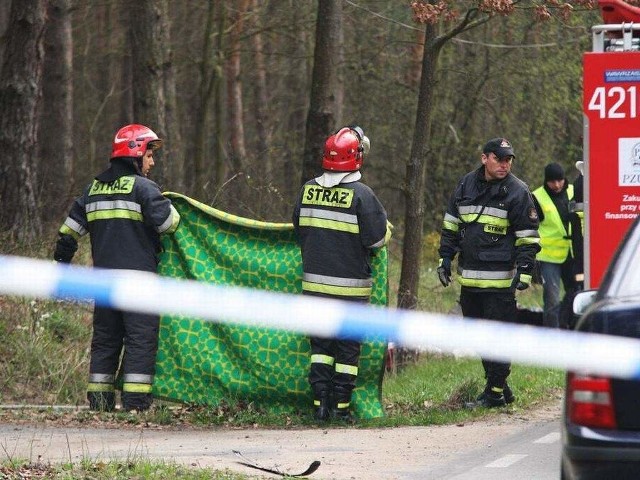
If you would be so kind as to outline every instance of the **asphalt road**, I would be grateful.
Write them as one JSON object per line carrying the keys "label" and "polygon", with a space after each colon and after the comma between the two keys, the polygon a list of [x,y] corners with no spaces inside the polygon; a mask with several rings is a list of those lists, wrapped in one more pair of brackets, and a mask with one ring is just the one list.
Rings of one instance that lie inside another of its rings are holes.
{"label": "asphalt road", "polygon": [[143,458],[170,461],[193,466],[235,471],[244,474],[269,476],[239,464],[233,449],[263,465],[293,474],[302,472],[316,459],[322,464],[309,478],[321,480],[357,480],[362,479],[415,480],[419,479],[496,480],[517,478],[547,480],[559,478],[559,405],[553,405],[542,412],[504,413],[486,420],[460,425],[370,429],[348,428],[267,430],[263,429],[218,429],[186,430],[143,427],[117,428],[70,428],[62,426],[29,426],[0,423],[0,459],[21,459],[51,463]]}

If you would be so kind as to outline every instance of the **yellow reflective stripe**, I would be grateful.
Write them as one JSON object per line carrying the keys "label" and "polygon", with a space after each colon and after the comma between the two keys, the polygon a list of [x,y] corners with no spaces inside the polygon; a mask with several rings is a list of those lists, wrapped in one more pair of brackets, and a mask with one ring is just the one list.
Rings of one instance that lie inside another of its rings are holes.
{"label": "yellow reflective stripe", "polygon": [[379,248],[387,244],[388,244],[389,241],[392,235],[392,227],[393,227],[388,221],[387,224],[387,230],[386,228],[385,236],[380,240],[369,247],[371,249]]}
{"label": "yellow reflective stripe", "polygon": [[512,281],[512,279],[503,280],[489,279],[465,278],[459,276],[458,279],[460,285],[468,287],[489,288],[510,288]]}
{"label": "yellow reflective stripe", "polygon": [[313,363],[317,363],[329,365],[333,365],[335,360],[333,357],[327,355],[321,354],[312,354],[311,357],[311,362]]}
{"label": "yellow reflective stripe", "polygon": [[302,216],[299,220],[299,226],[322,228],[332,230],[342,231],[350,233],[359,234],[359,225],[339,221],[315,218],[302,218]]}
{"label": "yellow reflective stripe", "polygon": [[138,221],[143,221],[143,217],[141,213],[129,210],[119,209],[112,210],[104,210],[87,213],[87,220],[91,222],[97,220],[114,219],[118,218],[123,219],[128,219]]}
{"label": "yellow reflective stripe", "polygon": [[355,190],[337,187],[327,188],[317,185],[309,184],[311,185],[305,185],[301,201],[302,204],[309,205],[314,205],[335,207],[342,208],[350,208],[352,204]]}
{"label": "yellow reflective stripe", "polygon": [[152,393],[152,384],[127,383],[123,383],[123,392],[142,393]]}
{"label": "yellow reflective stripe", "polygon": [[345,403],[343,402],[338,402],[336,406],[336,408],[341,409],[345,409],[349,408],[350,404],[350,402]]}
{"label": "yellow reflective stripe", "polygon": [[505,226],[498,226],[494,224],[490,223],[485,223],[484,226],[483,231],[490,234],[506,235],[507,231],[507,227]]}
{"label": "yellow reflective stripe", "polygon": [[59,233],[62,234],[70,235],[71,236],[77,240],[79,240],[81,236],[79,233],[73,230],[67,226],[63,224],[59,230]]}
{"label": "yellow reflective stripe", "polygon": [[96,195],[127,194],[132,193],[135,182],[135,176],[123,176],[111,182],[107,183],[96,180],[94,180],[90,189],[89,195]]}
{"label": "yellow reflective stripe", "polygon": [[303,281],[302,282],[302,289],[306,291],[331,295],[350,296],[356,296],[361,297],[370,296],[372,291],[372,287],[350,287],[326,285]]}
{"label": "yellow reflective stripe", "polygon": [[503,227],[509,226],[509,220],[505,218],[500,218],[488,215],[483,214],[476,218],[477,214],[465,214],[460,217],[463,222],[470,223],[475,222],[483,224],[488,224]]}
{"label": "yellow reflective stripe", "polygon": [[520,281],[522,281],[524,283],[530,284],[532,279],[532,276],[528,274],[520,274]]}
{"label": "yellow reflective stripe", "polygon": [[338,373],[342,373],[351,375],[356,376],[358,375],[358,366],[336,363],[335,366],[335,372]]}
{"label": "yellow reflective stripe", "polygon": [[112,392],[116,389],[115,388],[113,384],[98,383],[88,383],[87,390],[89,392]]}
{"label": "yellow reflective stripe", "polygon": [[448,230],[455,232],[458,232],[459,228],[457,224],[451,222],[445,221],[443,221],[443,229]]}
{"label": "yellow reflective stripe", "polygon": [[524,238],[520,238],[516,239],[515,244],[515,246],[520,246],[534,244],[539,244],[540,242],[540,238],[530,237],[526,237]]}
{"label": "yellow reflective stripe", "polygon": [[79,223],[72,218],[71,217],[67,217],[64,222],[59,231],[62,234],[67,234],[72,236],[77,239],[88,233],[87,229]]}

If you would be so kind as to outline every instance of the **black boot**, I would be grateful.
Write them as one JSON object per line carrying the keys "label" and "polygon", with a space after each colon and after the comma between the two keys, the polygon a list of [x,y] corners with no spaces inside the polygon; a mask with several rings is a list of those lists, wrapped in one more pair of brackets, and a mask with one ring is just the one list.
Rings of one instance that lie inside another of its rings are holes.
{"label": "black boot", "polygon": [[503,394],[506,404],[511,404],[515,402],[516,398],[507,382],[505,382],[503,392]]}
{"label": "black boot", "polygon": [[487,386],[483,392],[477,397],[476,401],[465,404],[466,408],[492,408],[505,406],[506,402],[504,394],[504,389],[499,387],[491,387]]}
{"label": "black boot", "polygon": [[353,422],[353,417],[350,410],[350,406],[352,389],[347,387],[339,386],[335,386],[334,391],[334,401],[332,413],[333,418],[340,421],[347,422]]}
{"label": "black boot", "polygon": [[115,408],[115,392],[87,392],[87,398],[89,402],[89,409],[93,411],[104,412],[112,412]]}
{"label": "black boot", "polygon": [[321,391],[314,395],[314,408],[315,406],[314,415],[314,419],[319,422],[326,422],[329,420],[330,416],[331,403],[330,392],[325,390],[326,391]]}
{"label": "black boot", "polygon": [[153,398],[152,394],[145,393],[123,392],[122,396],[123,410],[128,412],[135,411],[140,412],[148,410],[151,406],[153,402]]}

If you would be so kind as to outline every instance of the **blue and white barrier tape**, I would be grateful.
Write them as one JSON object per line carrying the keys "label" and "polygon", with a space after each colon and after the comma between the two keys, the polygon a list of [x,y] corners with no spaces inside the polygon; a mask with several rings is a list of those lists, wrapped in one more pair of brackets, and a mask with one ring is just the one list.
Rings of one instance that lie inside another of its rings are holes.
{"label": "blue and white barrier tape", "polygon": [[470,351],[487,358],[640,380],[640,340],[470,319],[430,313],[392,309],[296,295],[209,284],[195,281],[168,278],[149,273],[121,270],[103,270],[59,264],[53,262],[0,255],[0,294],[45,298],[90,299],[103,306],[146,313],[182,315],[211,321],[287,330],[309,335],[358,339],[380,338],[411,348],[439,349],[446,352]]}

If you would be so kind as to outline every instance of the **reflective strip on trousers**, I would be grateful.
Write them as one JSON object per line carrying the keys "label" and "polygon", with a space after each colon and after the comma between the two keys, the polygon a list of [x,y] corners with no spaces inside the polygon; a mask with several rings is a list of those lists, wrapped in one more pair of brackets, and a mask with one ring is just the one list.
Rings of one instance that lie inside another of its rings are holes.
{"label": "reflective strip on trousers", "polygon": [[92,392],[96,393],[103,392],[111,392],[115,391],[115,387],[114,384],[110,383],[93,383],[89,382],[87,388],[87,392]]}
{"label": "reflective strip on trousers", "polygon": [[123,392],[140,393],[150,393],[152,390],[153,379],[153,375],[141,374],[125,374],[123,377],[124,384],[123,385]]}
{"label": "reflective strip on trousers", "polygon": [[302,288],[306,291],[341,296],[366,297],[371,295],[373,282],[371,278],[363,279],[346,278],[304,273],[303,275]]}
{"label": "reflective strip on trousers", "polygon": [[124,383],[122,391],[132,393],[152,393],[152,385],[150,384],[127,383]]}
{"label": "reflective strip on trousers", "polygon": [[335,358],[327,355],[319,354],[312,354],[311,357],[311,363],[315,363],[327,365],[333,365],[335,360]]}
{"label": "reflective strip on trousers", "polygon": [[341,373],[356,376],[358,375],[358,366],[336,363],[335,365],[335,369],[336,373]]}
{"label": "reflective strip on trousers", "polygon": [[90,372],[89,378],[89,382],[92,383],[114,383],[115,381],[115,375],[113,374],[91,373]]}

